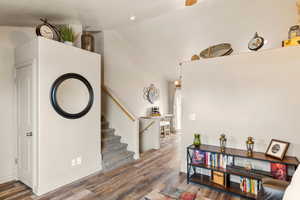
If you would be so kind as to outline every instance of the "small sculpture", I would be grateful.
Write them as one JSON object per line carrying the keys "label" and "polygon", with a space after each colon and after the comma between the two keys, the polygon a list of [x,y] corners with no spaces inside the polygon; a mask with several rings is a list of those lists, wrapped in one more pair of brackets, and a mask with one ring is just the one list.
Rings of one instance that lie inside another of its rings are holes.
{"label": "small sculpture", "polygon": [[154,84],[150,84],[150,86],[149,87],[145,87],[143,93],[144,91],[144,96],[143,96],[145,100],[149,101],[152,104],[154,104],[155,101],[159,99],[159,89],[154,86]]}
{"label": "small sculpture", "polygon": [[246,140],[247,154],[248,157],[252,157],[253,153],[254,143],[253,137],[248,137],[247,142]]}
{"label": "small sculpture", "polygon": [[264,38],[258,35],[258,33],[256,32],[253,38],[249,41],[248,45],[248,49],[254,51],[256,51],[263,47],[264,43]]}
{"label": "small sculpture", "polygon": [[219,139],[220,143],[220,147],[221,153],[225,153],[227,138],[226,140],[226,135],[224,134],[222,134]]}

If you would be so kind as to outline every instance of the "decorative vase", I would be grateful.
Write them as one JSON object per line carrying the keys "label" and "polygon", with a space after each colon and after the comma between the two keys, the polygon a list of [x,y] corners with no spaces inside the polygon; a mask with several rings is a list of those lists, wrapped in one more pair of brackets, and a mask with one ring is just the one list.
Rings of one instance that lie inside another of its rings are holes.
{"label": "decorative vase", "polygon": [[83,31],[82,35],[81,36],[81,48],[89,51],[94,52],[95,48],[95,44],[94,37],[91,32],[87,31]]}
{"label": "decorative vase", "polygon": [[200,134],[194,134],[194,140],[193,145],[196,147],[200,147],[201,143],[201,141]]}
{"label": "decorative vase", "polygon": [[74,43],[70,41],[64,41],[64,44],[71,46],[74,46]]}

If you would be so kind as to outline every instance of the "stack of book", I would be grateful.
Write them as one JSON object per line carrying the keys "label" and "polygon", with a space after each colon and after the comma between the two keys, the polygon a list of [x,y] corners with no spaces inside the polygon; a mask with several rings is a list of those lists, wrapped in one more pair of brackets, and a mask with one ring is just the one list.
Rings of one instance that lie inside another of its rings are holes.
{"label": "stack of book", "polygon": [[199,150],[194,150],[192,161],[193,164],[203,164],[209,166],[211,166],[217,168],[223,168],[225,169],[227,165],[233,165],[233,156],[225,155],[217,153],[206,152]]}
{"label": "stack of book", "polygon": [[247,178],[240,177],[240,187],[241,191],[254,194],[257,195],[258,191],[258,189],[259,185],[258,180]]}

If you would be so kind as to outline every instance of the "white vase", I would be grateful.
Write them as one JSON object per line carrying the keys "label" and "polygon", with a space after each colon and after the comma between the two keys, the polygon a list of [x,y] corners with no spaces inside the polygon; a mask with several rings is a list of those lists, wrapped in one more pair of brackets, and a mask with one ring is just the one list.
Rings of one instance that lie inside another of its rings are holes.
{"label": "white vase", "polygon": [[64,44],[71,46],[74,46],[74,43],[69,41],[64,41]]}

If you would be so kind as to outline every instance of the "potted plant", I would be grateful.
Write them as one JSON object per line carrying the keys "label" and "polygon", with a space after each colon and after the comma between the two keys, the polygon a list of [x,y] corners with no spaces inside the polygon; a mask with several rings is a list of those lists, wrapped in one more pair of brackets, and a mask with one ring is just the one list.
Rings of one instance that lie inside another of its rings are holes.
{"label": "potted plant", "polygon": [[64,43],[72,46],[74,45],[75,37],[75,33],[72,28],[68,25],[64,25],[62,26],[61,26],[59,30],[60,32],[61,38],[64,42]]}

